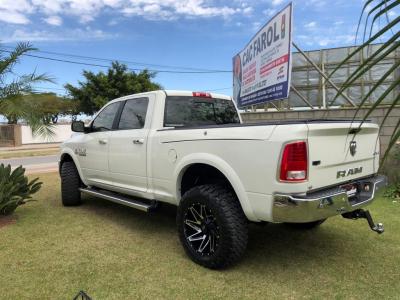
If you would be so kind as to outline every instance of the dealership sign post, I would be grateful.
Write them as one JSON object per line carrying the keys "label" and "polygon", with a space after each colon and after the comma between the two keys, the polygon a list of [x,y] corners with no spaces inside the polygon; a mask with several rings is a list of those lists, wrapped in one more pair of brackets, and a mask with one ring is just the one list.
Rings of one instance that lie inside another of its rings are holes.
{"label": "dealership sign post", "polygon": [[269,21],[253,38],[244,49],[233,58],[233,97],[238,106],[242,108],[248,106],[286,98],[289,96],[291,71],[292,15],[292,2]]}

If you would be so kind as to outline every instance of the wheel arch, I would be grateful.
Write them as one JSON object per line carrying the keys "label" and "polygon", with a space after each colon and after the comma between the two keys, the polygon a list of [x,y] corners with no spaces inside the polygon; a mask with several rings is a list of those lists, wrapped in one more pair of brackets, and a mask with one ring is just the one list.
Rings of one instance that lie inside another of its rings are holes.
{"label": "wheel arch", "polygon": [[243,211],[248,219],[254,221],[258,220],[254,213],[243,185],[239,177],[232,167],[225,161],[219,157],[209,154],[203,153],[199,155],[193,155],[186,157],[180,161],[175,170],[176,194],[176,199],[180,202],[182,196],[187,189],[183,184],[185,184],[185,175],[188,176],[188,172],[190,172],[197,168],[201,169],[202,167],[212,171],[215,174],[221,174],[236,195],[238,199]]}
{"label": "wheel arch", "polygon": [[79,174],[79,176],[82,182],[86,185],[88,185],[87,184],[84,179],[83,174],[82,174],[79,162],[72,151],[64,150],[61,154],[59,164],[59,174],[61,174],[61,172],[62,164],[67,161],[71,161],[74,163]]}

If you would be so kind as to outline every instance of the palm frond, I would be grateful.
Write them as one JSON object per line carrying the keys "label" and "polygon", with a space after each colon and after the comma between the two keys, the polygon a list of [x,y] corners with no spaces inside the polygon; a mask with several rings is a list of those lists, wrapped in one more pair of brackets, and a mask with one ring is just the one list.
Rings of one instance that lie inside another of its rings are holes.
{"label": "palm frond", "polygon": [[399,127],[400,129],[400,118],[396,126],[395,127],[392,135],[388,146],[388,150],[385,153],[382,159],[382,162],[381,167],[389,156],[390,149],[397,143],[400,138],[400,132]]}
{"label": "palm frond", "polygon": [[0,76],[4,75],[6,73],[10,72],[14,65],[19,62],[20,57],[26,53],[28,52],[37,50],[36,48],[32,47],[32,45],[28,42],[20,42],[22,43],[18,43],[14,50],[10,51],[8,56],[0,60]]}
{"label": "palm frond", "polygon": [[[381,84],[385,82],[385,81],[400,65],[400,61],[398,61],[374,84],[370,90],[364,97],[361,101],[357,108],[357,109],[353,118],[353,120],[355,119],[358,113],[361,108],[372,94],[379,88]],[[400,83],[400,79],[396,80],[398,81],[393,82],[389,88],[376,100],[371,108],[374,109],[383,101],[390,92],[397,88],[399,83]],[[363,123],[367,118],[372,112],[372,110],[371,109],[366,115],[363,120]],[[362,124],[361,122],[360,127]]]}
{"label": "palm frond", "polygon": [[[360,128],[362,125],[376,108],[382,103],[389,94],[392,91],[397,88],[400,83],[400,79],[399,79],[395,81],[379,96],[379,97],[369,109],[362,120],[362,121],[359,126]],[[375,84],[373,88],[376,89],[379,85]]]}
{"label": "palm frond", "polygon": [[[378,12],[374,17],[370,25],[370,29],[369,36],[371,36],[372,35],[373,27],[376,21],[383,15],[387,16],[388,12],[393,10],[396,6],[400,5],[400,0],[397,0]],[[386,1],[383,1],[382,4],[385,5],[387,4]],[[390,22],[389,18],[388,21],[389,22]],[[365,32],[364,33],[365,35]]]}
{"label": "palm frond", "polygon": [[[382,2],[371,9],[368,13],[365,20],[363,37],[363,42],[365,42],[365,38],[368,22],[369,24],[369,19],[370,15],[380,8],[382,6],[386,3]],[[362,12],[360,15],[356,32],[355,42],[357,42],[357,39],[364,14],[366,11],[368,7],[374,0],[370,0],[365,2]]]}
{"label": "palm frond", "polygon": [[[400,47],[400,43],[395,41],[400,35],[400,31],[396,36],[392,38],[387,42],[385,43],[376,51],[361,64],[356,69],[347,79],[329,105],[332,105],[335,101],[344,91],[346,89],[350,86],[356,81],[358,80],[368,71],[389,55],[393,53],[396,49]],[[390,45],[393,45],[383,53],[376,58],[374,58]]]}
{"label": "palm frond", "polygon": [[6,98],[15,95],[19,95],[33,92],[34,88],[33,87],[34,84],[46,82],[54,83],[54,79],[45,73],[39,74],[32,73],[30,74],[24,75],[14,79],[14,80],[7,84],[3,85],[0,89],[0,98]]}
{"label": "palm frond", "polygon": [[[380,65],[383,60],[390,59],[394,61],[392,66],[375,82],[367,94],[361,99],[353,119],[355,119],[360,110],[377,89],[384,87],[384,91],[380,95],[368,109],[359,126],[361,127],[363,123],[374,111],[384,103],[390,105],[386,111],[385,115],[380,125],[383,126],[389,117],[394,108],[400,103],[400,94],[396,92],[400,83],[400,78],[396,77],[390,81],[390,85],[386,85],[387,80],[391,75],[396,74],[400,67],[400,61],[393,58],[400,47],[400,31],[397,29],[400,22],[400,16],[390,20],[387,14],[400,6],[400,0],[369,0],[365,2],[357,25],[356,41],[364,18],[363,43],[357,47],[328,75],[331,76],[344,65],[348,63],[353,57],[359,53],[363,54],[366,48],[368,52],[370,46],[379,39],[385,39],[384,43],[373,53],[362,62],[346,80],[342,85],[338,93],[334,98],[331,104],[336,100],[338,96],[360,79],[370,70],[374,67]],[[400,119],[395,127],[387,149],[383,157],[383,162],[387,158],[390,150],[396,143],[400,137]],[[373,34],[373,30],[377,22],[385,18],[385,24]],[[395,96],[388,101],[388,97],[393,94]],[[367,29],[369,26],[369,33],[367,36]],[[371,7],[367,13],[367,7]]]}
{"label": "palm frond", "polygon": [[[400,92],[398,95],[392,103],[384,117],[382,121],[381,125],[385,124],[385,123],[387,119],[390,115],[392,111],[400,102]],[[383,126],[380,127],[380,133],[382,130]]]}
{"label": "palm frond", "polygon": [[396,18],[375,34],[371,37],[368,40],[358,47],[352,52],[341,62],[338,65],[329,75],[329,77],[330,77],[345,64],[353,57],[360,52],[366,47],[370,45],[384,34],[389,30],[394,27],[398,24],[400,23],[400,16]]}
{"label": "palm frond", "polygon": [[47,142],[53,142],[56,134],[55,133],[55,126],[52,124],[37,123],[33,123],[29,122],[30,126],[31,127],[33,136],[41,137],[43,139]]}

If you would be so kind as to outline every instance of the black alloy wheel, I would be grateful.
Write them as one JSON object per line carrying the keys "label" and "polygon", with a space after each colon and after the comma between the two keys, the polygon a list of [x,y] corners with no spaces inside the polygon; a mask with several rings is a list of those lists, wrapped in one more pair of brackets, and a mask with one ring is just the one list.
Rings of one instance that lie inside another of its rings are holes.
{"label": "black alloy wheel", "polygon": [[248,223],[239,201],[231,188],[217,184],[206,184],[204,185],[196,186],[186,192],[183,196],[178,207],[177,222],[179,237],[185,251],[190,258],[196,263],[208,268],[215,269],[225,268],[232,265],[240,260],[246,249],[248,237]]}
{"label": "black alloy wheel", "polygon": [[196,203],[190,206],[185,213],[184,220],[184,234],[188,243],[194,251],[198,252],[202,256],[206,255],[209,256],[215,253],[218,247],[219,239],[219,227],[211,209],[204,204]]}

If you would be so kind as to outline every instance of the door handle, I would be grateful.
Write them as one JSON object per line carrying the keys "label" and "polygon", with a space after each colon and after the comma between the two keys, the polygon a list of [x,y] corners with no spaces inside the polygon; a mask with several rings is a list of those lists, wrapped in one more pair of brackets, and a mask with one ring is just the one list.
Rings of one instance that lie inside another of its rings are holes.
{"label": "door handle", "polygon": [[144,144],[144,139],[135,139],[134,141],[133,139],[133,144]]}
{"label": "door handle", "polygon": [[101,139],[97,141],[100,143],[98,144],[105,145],[107,144],[107,140],[103,139]]}

